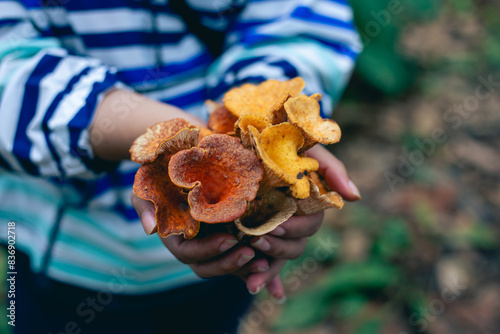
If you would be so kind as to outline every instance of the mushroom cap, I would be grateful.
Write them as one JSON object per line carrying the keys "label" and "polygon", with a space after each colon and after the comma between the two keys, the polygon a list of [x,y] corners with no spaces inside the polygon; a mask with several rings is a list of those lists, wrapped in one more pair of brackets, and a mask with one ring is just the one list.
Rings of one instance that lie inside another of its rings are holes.
{"label": "mushroom cap", "polygon": [[267,193],[260,198],[252,201],[248,203],[247,209],[241,217],[235,220],[236,227],[242,232],[248,235],[257,236],[266,234],[272,231],[278,226],[289,219],[293,215],[297,208],[297,205],[294,199],[287,196],[282,192],[277,190],[272,191]]}
{"label": "mushroom cap", "polygon": [[260,132],[266,128],[272,125],[266,117],[260,114],[245,114],[240,117],[234,125],[236,134],[240,138],[242,143],[245,147],[250,148],[252,145],[250,134],[249,126],[253,126],[255,128]]}
{"label": "mushroom cap", "polygon": [[306,176],[310,172],[315,171],[319,168],[319,164],[317,160],[312,158],[298,155],[298,151],[304,145],[304,138],[300,130],[295,126],[289,123],[282,123],[265,128],[260,134],[254,126],[248,126],[251,134],[252,142],[256,151],[264,166],[266,173],[266,182],[274,186],[279,187],[285,185],[289,185],[293,196],[297,198],[305,198],[309,197],[310,186]]}
{"label": "mushroom cap", "polygon": [[216,132],[225,134],[229,134],[234,132],[234,125],[238,118],[228,111],[225,106],[216,103],[212,101],[208,102],[207,100],[206,105],[209,106],[209,110],[211,110],[208,121],[208,128]]}
{"label": "mushroom cap", "polygon": [[279,115],[275,116],[276,111],[281,109],[289,96],[298,96],[301,92],[305,85],[304,79],[297,77],[287,81],[268,80],[258,85],[250,84],[245,84],[239,87],[231,89],[224,95],[223,102],[228,111],[234,115],[239,117],[245,114],[261,114],[267,118],[275,124],[279,123]]}
{"label": "mushroom cap", "polygon": [[189,207],[187,202],[178,189],[172,182],[168,174],[168,165],[172,155],[162,154],[154,162],[143,164],[136,173],[133,188],[138,197],[153,202],[156,210],[155,215],[157,226],[157,232],[162,237],[173,235],[183,234],[186,239],[190,239],[196,236],[200,227],[200,223],[191,217],[189,211]]}
{"label": "mushroom cap", "polygon": [[338,193],[333,191],[329,191],[326,185],[321,179],[318,174],[314,172],[310,174],[309,180],[311,185],[311,194],[309,198],[297,200],[297,210],[295,214],[300,216],[307,215],[311,215],[316,213],[327,209],[332,208],[342,209],[344,204],[343,199]]}
{"label": "mushroom cap", "polygon": [[213,131],[208,128],[204,127],[198,127],[199,131],[198,141],[202,141],[200,140],[210,135],[218,133]]}
{"label": "mushroom cap", "polygon": [[208,223],[221,223],[233,221],[244,213],[248,202],[255,198],[259,187],[259,182],[263,176],[263,169],[254,153],[243,146],[238,139],[222,134],[216,134],[203,138],[197,147],[176,153],[172,158],[169,165],[168,172],[173,183],[178,186],[189,190],[188,199],[192,217],[197,220]]}
{"label": "mushroom cap", "polygon": [[309,149],[317,143],[325,144],[333,144],[338,142],[341,137],[341,129],[335,121],[328,119],[323,119],[320,115],[320,106],[318,102],[318,94],[311,97],[304,95],[288,99],[284,104],[284,108],[286,112],[288,121],[289,122],[299,127],[303,133],[305,138],[305,142],[302,151]]}
{"label": "mushroom cap", "polygon": [[[178,146],[185,146],[185,142],[192,143],[192,146],[196,145],[198,133],[196,127],[192,125],[184,119],[179,118],[158,123],[148,128],[145,133],[140,136],[135,140],[130,149],[131,159],[132,160],[139,163],[145,163],[154,161],[158,155],[166,151],[170,151],[174,154]],[[185,131],[174,140],[170,140],[179,133],[182,129],[187,129],[192,131]],[[196,131],[196,140],[194,139],[194,135],[193,131]]]}

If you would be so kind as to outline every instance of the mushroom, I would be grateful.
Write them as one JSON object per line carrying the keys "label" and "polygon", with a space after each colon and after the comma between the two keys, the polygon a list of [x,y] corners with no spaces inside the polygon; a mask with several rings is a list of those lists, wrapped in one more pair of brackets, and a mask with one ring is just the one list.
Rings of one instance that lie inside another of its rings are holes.
{"label": "mushroom", "polygon": [[297,200],[297,210],[295,214],[301,216],[307,215],[311,215],[329,208],[333,208],[342,209],[344,203],[342,197],[336,192],[328,190],[326,184],[322,181],[317,173],[314,172],[310,174],[309,180],[311,185],[311,193],[310,197],[305,199]]}
{"label": "mushroom", "polygon": [[228,111],[224,105],[217,104],[216,102],[209,100],[204,103],[208,108],[210,113],[208,121],[208,128],[218,133],[227,134],[234,134],[234,125],[238,118]]}
{"label": "mushroom", "polygon": [[297,205],[293,198],[288,197],[282,192],[278,190],[274,190],[265,194],[260,198],[248,203],[247,209],[241,217],[235,220],[236,227],[242,232],[247,235],[258,236],[266,234],[272,231],[278,226],[287,220],[293,215],[297,208]]}
{"label": "mushroom", "polygon": [[266,128],[272,125],[267,119],[266,117],[260,114],[245,114],[240,117],[234,125],[236,134],[240,138],[242,143],[245,147],[250,148],[252,145],[250,134],[249,126],[253,126],[255,128],[260,132],[261,132]]}
{"label": "mushroom", "polygon": [[316,94],[311,97],[304,95],[288,99],[284,104],[284,108],[286,112],[288,122],[298,126],[305,138],[305,142],[301,150],[302,153],[316,144],[316,143],[327,144],[337,143],[340,139],[341,135],[341,131],[337,123],[333,120],[320,118],[320,107],[318,100],[321,96],[320,94]]}
{"label": "mushroom", "polygon": [[157,225],[157,232],[162,238],[172,235],[183,234],[185,239],[190,239],[196,236],[200,227],[200,223],[191,217],[189,207],[184,196],[179,191],[178,187],[173,184],[168,174],[168,165],[172,155],[161,154],[154,162],[143,164],[139,169],[135,177],[133,188],[138,197],[153,202],[155,209],[155,217]]}
{"label": "mushroom", "polygon": [[176,153],[171,159],[168,170],[171,179],[174,184],[187,190],[191,215],[194,219],[207,223],[221,223],[233,221],[241,216],[245,211],[248,201],[252,201],[256,196],[259,186],[259,182],[263,176],[263,169],[254,153],[243,146],[238,139],[222,134],[216,134],[203,138],[196,147]]}
{"label": "mushroom", "polygon": [[174,119],[169,121],[161,122],[147,129],[146,133],[136,139],[130,150],[132,159],[137,162],[144,162],[135,175],[133,188],[138,197],[153,202],[155,209],[156,228],[158,233],[162,238],[174,234],[184,234],[185,239],[190,239],[197,235],[200,226],[199,222],[193,219],[189,212],[189,206],[177,187],[172,183],[168,174],[168,165],[171,158],[175,153],[195,146],[198,142],[199,129],[182,119]]}
{"label": "mushroom", "polygon": [[274,124],[278,124],[286,120],[286,115],[283,110],[283,105],[290,96],[298,96],[301,92],[305,85],[304,79],[297,77],[287,81],[268,80],[258,85],[250,84],[245,84],[239,87],[231,89],[224,95],[223,102],[228,111],[234,115],[240,117],[245,114],[261,114]]}
{"label": "mushroom", "polygon": [[198,140],[198,129],[193,125],[183,119],[178,118],[158,123],[148,128],[145,133],[138,137],[134,142],[130,149],[131,159],[136,162],[141,163],[145,163],[154,161],[158,155],[166,151],[172,153],[176,153],[179,149],[189,148],[196,145]]}
{"label": "mushroom", "polygon": [[289,186],[293,196],[297,198],[302,199],[309,197],[310,185],[307,176],[309,172],[318,170],[319,164],[317,160],[309,157],[302,156],[297,153],[304,144],[304,138],[300,130],[295,126],[289,123],[283,123],[264,128],[261,133],[254,127],[250,125],[248,127],[253,146],[264,167],[265,175],[261,185],[260,193],[264,193],[273,188],[285,186]]}

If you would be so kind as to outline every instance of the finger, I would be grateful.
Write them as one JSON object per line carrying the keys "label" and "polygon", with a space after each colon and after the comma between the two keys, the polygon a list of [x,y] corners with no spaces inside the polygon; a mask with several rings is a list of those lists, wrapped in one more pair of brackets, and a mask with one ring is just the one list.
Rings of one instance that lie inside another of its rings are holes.
{"label": "finger", "polygon": [[309,216],[293,216],[269,233],[269,234],[283,238],[298,238],[310,236],[314,234],[318,231],[321,226],[322,221],[324,216],[324,212],[320,212]]}
{"label": "finger", "polygon": [[203,261],[206,261],[223,253],[234,247],[239,242],[234,236],[227,233],[215,233],[204,237],[187,240],[181,236],[177,235],[170,236],[166,238],[162,238],[162,241],[174,256],[180,261],[186,264],[192,264]]}
{"label": "finger", "polygon": [[155,216],[155,208],[153,203],[149,201],[139,198],[133,190],[131,193],[131,201],[133,206],[137,212],[146,234],[150,235],[156,233],[157,227]]}
{"label": "finger", "polygon": [[283,304],[286,300],[286,296],[282,280],[281,279],[280,275],[278,275],[274,277],[266,284],[266,288],[274,300],[279,304]]}
{"label": "finger", "polygon": [[259,258],[255,257],[255,258],[251,260],[245,265],[241,268],[231,274],[238,276],[244,280],[249,275],[253,273],[265,272],[269,270],[269,261],[267,258],[261,257]]}
{"label": "finger", "polygon": [[319,163],[319,168],[318,172],[324,177],[328,186],[335,191],[337,191],[344,199],[351,201],[356,201],[361,199],[359,191],[355,184],[351,180],[343,163],[339,160],[331,153],[327,149],[320,145],[317,145],[307,151],[307,155],[316,159]]}
{"label": "finger", "polygon": [[255,237],[250,240],[251,246],[256,249],[267,255],[277,259],[295,259],[299,257],[304,252],[307,242],[307,238],[287,239],[276,237],[269,235],[263,235],[265,236]]}
{"label": "finger", "polygon": [[208,261],[192,264],[191,267],[196,274],[202,278],[206,278],[229,274],[236,272],[252,260],[255,256],[255,251],[251,248],[247,246],[240,246],[230,252],[214,259]]}
{"label": "finger", "polygon": [[268,271],[260,273],[254,273],[249,275],[246,279],[246,284],[248,291],[252,294],[256,294],[260,292],[273,278],[279,274],[282,268],[286,262],[286,260],[274,260],[270,262],[270,266]]}
{"label": "finger", "polygon": [[269,270],[269,262],[267,258],[257,258],[259,259],[254,259],[252,260],[246,265],[241,269],[241,274],[245,276],[246,276],[251,273],[261,272],[265,272]]}

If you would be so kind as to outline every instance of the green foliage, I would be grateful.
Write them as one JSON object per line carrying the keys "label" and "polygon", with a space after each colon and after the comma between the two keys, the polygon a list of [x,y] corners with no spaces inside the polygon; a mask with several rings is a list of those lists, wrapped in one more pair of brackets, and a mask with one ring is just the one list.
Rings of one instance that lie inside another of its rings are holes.
{"label": "green foliage", "polygon": [[357,334],[371,334],[379,332],[383,324],[383,319],[380,317],[374,317],[365,321],[358,327],[354,333]]}
{"label": "green foliage", "polygon": [[392,50],[383,45],[376,43],[370,43],[364,50],[358,59],[356,71],[367,83],[381,92],[385,95],[396,95],[407,89],[413,81],[414,76],[414,72],[411,68],[411,64]]}
{"label": "green foliage", "polygon": [[388,287],[396,283],[399,279],[399,273],[397,268],[377,259],[369,259],[364,262],[345,263],[340,264],[332,268],[318,284],[316,288],[322,290],[325,295],[331,298],[341,295],[354,293],[358,291],[374,292]]}
{"label": "green foliage", "polygon": [[[416,64],[398,51],[397,43],[404,28],[409,24],[420,21],[434,18],[439,14],[442,2],[433,0],[373,0],[368,3],[362,0],[350,0],[355,16],[355,22],[364,44],[364,49],[357,61],[356,74],[368,87],[382,96],[393,96],[398,95],[405,91],[413,84],[417,69]],[[363,97],[367,92],[357,92]]]}
{"label": "green foliage", "polygon": [[[500,40],[499,36],[495,36],[492,34],[488,34],[485,39],[483,47],[484,53],[487,59],[491,66],[495,70],[500,70]],[[499,28],[500,30],[500,25]]]}
{"label": "green foliage", "polygon": [[281,315],[273,325],[273,330],[278,331],[284,331],[292,329],[310,327],[320,321],[329,314],[331,308],[331,304],[325,297],[320,289],[316,289],[303,294],[293,299],[293,302],[288,301]]}
{"label": "green foliage", "polygon": [[387,221],[381,234],[374,244],[374,248],[373,252],[385,259],[394,259],[403,253],[411,247],[410,235],[407,224],[404,220],[398,218],[394,218]]}
{"label": "green foliage", "polygon": [[345,318],[352,318],[359,314],[369,301],[368,298],[361,294],[356,293],[342,297],[339,297],[338,302],[334,306],[332,310],[336,317],[340,319]]}
{"label": "green foliage", "polygon": [[411,23],[415,20],[422,21],[428,21],[436,19],[442,7],[442,1],[438,0],[402,0],[401,3],[404,10],[403,14],[407,23]]}
{"label": "green foliage", "polygon": [[[338,318],[350,318],[356,316],[367,304],[369,300],[377,296],[384,298],[385,291],[393,291],[403,280],[402,273],[392,260],[405,252],[411,244],[409,231],[405,221],[397,218],[385,220],[379,218],[366,208],[360,206],[359,210],[353,211],[351,220],[354,226],[365,226],[373,241],[372,253],[366,259],[355,262],[337,258],[338,262],[323,274],[322,278],[311,287],[298,294],[289,300],[280,316],[274,324],[273,329],[280,331],[285,331],[294,328],[306,328],[312,326],[331,314]],[[368,330],[360,328],[360,334]],[[367,227],[366,222],[372,224]]]}
{"label": "green foliage", "polygon": [[332,309],[340,310],[347,306],[341,315],[348,317],[357,314],[366,303],[368,295],[375,294],[393,286],[400,280],[400,274],[397,268],[376,259],[369,259],[363,262],[355,263],[345,263],[334,266],[317,284],[291,299],[286,305],[281,315],[274,325],[274,329],[282,331],[294,328],[306,328],[320,321],[330,313]]}
{"label": "green foliage", "polygon": [[[349,211],[350,230],[363,230],[372,245],[365,258],[356,260],[345,258],[337,254],[329,260],[335,261],[333,266],[322,273],[321,278],[317,279],[313,285],[309,286],[290,298],[273,324],[273,330],[280,331],[308,328],[330,317],[340,320],[349,321],[350,325],[356,325],[352,333],[377,333],[384,323],[383,311],[379,310],[376,314],[366,313],[367,308],[375,301],[386,304],[389,299],[392,307],[400,311],[405,309],[419,317],[424,316],[428,306],[428,299],[421,289],[421,284],[412,273],[411,265],[405,264],[412,252],[421,252],[413,240],[415,231],[410,229],[411,223],[401,217],[390,217],[385,219],[366,207],[358,205],[355,210]],[[439,228],[439,222],[433,209],[427,202],[416,201],[413,208],[413,223],[420,238],[425,237],[433,242],[434,246],[447,245],[453,248],[471,247],[477,249],[493,249],[498,243],[494,230],[484,223],[472,221],[463,228],[459,228],[448,231]],[[342,233],[335,233],[327,229],[322,229],[333,235],[342,242]],[[294,265],[299,267],[303,258],[296,260]],[[313,254],[309,249],[309,257]]]}
{"label": "green foliage", "polygon": [[484,223],[476,221],[465,227],[457,229],[453,229],[447,237],[446,240],[448,244],[454,248],[467,248],[472,247],[477,249],[486,250],[495,249],[498,243],[497,237],[493,229]]}
{"label": "green foliage", "polygon": [[[328,230],[339,242],[338,250],[298,289],[290,289],[293,293],[274,323],[274,329],[282,331],[304,329],[323,322],[322,328],[332,326],[341,333],[349,333],[410,332],[417,332],[419,328],[408,319],[428,319],[432,301],[441,299],[441,289],[449,277],[457,277],[457,282],[466,281],[468,294],[479,298],[485,274],[498,275],[494,267],[498,260],[499,243],[496,189],[498,179],[470,162],[462,162],[453,155],[452,138],[436,148],[395,193],[388,194],[386,188],[370,178],[360,178],[370,184],[362,202],[345,208],[333,232]],[[362,153],[381,147],[398,147],[406,158],[411,151],[420,150],[421,130],[401,114],[412,112],[410,120],[431,115],[433,110],[418,114],[422,101],[431,101],[442,112],[475,91],[479,75],[495,74],[500,68],[500,21],[498,17],[498,3],[467,0],[451,0],[446,2],[430,0],[401,0],[402,10],[389,18],[382,16],[392,1],[386,0],[352,0],[356,23],[365,45],[356,67],[356,74],[347,93],[349,111],[358,112],[349,119],[362,118],[371,107],[383,115],[401,121],[390,123],[404,127],[391,137],[369,137],[377,123],[359,122],[362,137],[391,142],[383,145],[351,145],[360,148]],[[488,115],[491,99],[480,106],[485,112],[483,124],[476,117],[469,130],[476,135],[475,141],[490,140],[486,146],[491,146],[497,139],[488,128],[496,126]],[[425,45],[419,53],[414,44],[408,46],[417,59],[413,60],[401,54],[401,39],[414,35]],[[446,316],[441,314],[440,323],[458,328],[468,321],[446,305]],[[406,94],[400,101],[375,101],[371,98],[401,97]],[[400,107],[401,113],[385,112],[387,105]],[[454,136],[467,139],[470,133],[457,129]],[[417,26],[435,18],[440,19],[425,27]],[[427,45],[425,33],[434,33]],[[309,257],[314,255],[313,247],[307,250]],[[301,258],[293,264],[300,268]],[[494,278],[488,281],[493,285],[497,283]],[[381,158],[375,153],[369,157]],[[351,158],[351,165],[358,160]],[[463,98],[457,95],[465,91]]]}
{"label": "green foliage", "polygon": [[452,0],[451,3],[455,9],[456,11],[466,13],[475,10],[475,6],[472,0]]}

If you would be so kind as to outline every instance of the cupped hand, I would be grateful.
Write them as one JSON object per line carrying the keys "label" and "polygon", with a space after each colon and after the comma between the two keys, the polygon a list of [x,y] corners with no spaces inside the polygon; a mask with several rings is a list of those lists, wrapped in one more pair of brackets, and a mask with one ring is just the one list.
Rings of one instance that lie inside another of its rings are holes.
{"label": "cupped hand", "polygon": [[343,163],[324,147],[318,144],[307,151],[306,155],[319,161],[319,168],[318,172],[325,180],[328,186],[333,190],[339,193],[345,200],[352,201],[356,201],[361,199],[360,192],[349,176]]}
{"label": "cupped hand", "polygon": [[[252,238],[249,246],[239,244],[235,236],[225,233],[217,233],[202,237],[189,240],[185,240],[182,236],[172,236],[162,239],[163,243],[178,260],[190,266],[198,276],[205,278],[229,274],[237,275],[245,281],[248,289],[252,293],[257,293],[265,287],[276,300],[281,301],[285,299],[284,287],[279,274],[287,259],[297,259],[304,251],[307,243],[307,238],[317,232],[321,225],[323,217],[323,212],[308,216],[293,216],[267,235]],[[360,199],[359,191],[349,177],[343,164],[327,150],[323,146],[318,145],[307,151],[307,155],[318,160],[320,166],[318,172],[323,177],[330,188],[336,191],[346,200],[353,201]],[[155,208],[151,202],[140,199],[133,191],[131,195],[132,204],[138,213],[146,233],[151,234],[156,231],[156,224],[154,216]]]}
{"label": "cupped hand", "polygon": [[[274,230],[268,234],[260,237],[256,237],[251,240],[251,246],[260,252],[273,259],[280,260],[294,259],[299,257],[304,252],[308,238],[319,230],[324,214],[321,212],[316,214],[308,216],[294,216],[279,226]],[[350,179],[343,163],[325,148],[321,145],[317,145],[306,152],[307,156],[314,158],[319,161],[319,168],[318,172],[325,180],[327,184],[332,190],[336,191],[345,199],[349,201],[355,201],[361,199],[358,189]],[[264,285],[271,295],[278,300],[283,300],[285,296],[284,288],[279,275],[274,276],[270,273],[251,273],[246,280],[248,291],[260,291]]]}
{"label": "cupped hand", "polygon": [[[279,250],[279,246],[275,248],[276,253],[282,254],[283,259],[260,255],[252,246],[239,244],[235,236],[227,233],[215,233],[209,235],[188,240],[176,235],[161,239],[163,243],[176,258],[181,262],[189,265],[195,274],[202,278],[207,278],[229,274],[235,275],[246,281],[248,290],[254,294],[260,291],[264,286],[275,287],[274,296],[280,298],[285,295],[278,275],[286,261],[285,258],[289,258],[293,255],[287,254],[288,250]],[[138,213],[146,234],[153,234],[156,230],[156,224],[154,216],[155,208],[151,202],[141,199],[132,191],[131,196],[132,204]]]}
{"label": "cupped hand", "polygon": [[[248,264],[255,256],[255,250],[248,246],[238,245],[238,241],[235,236],[227,233],[215,233],[209,235],[188,240],[184,239],[182,236],[176,235],[161,239],[170,252],[181,262],[190,266],[195,273],[202,278],[206,278],[234,273],[242,277],[252,270],[268,270],[267,260],[255,262],[250,265]],[[156,232],[156,224],[154,216],[155,210],[154,206],[151,202],[141,199],[132,191],[131,196],[132,204],[138,213],[145,231],[148,235]]]}

